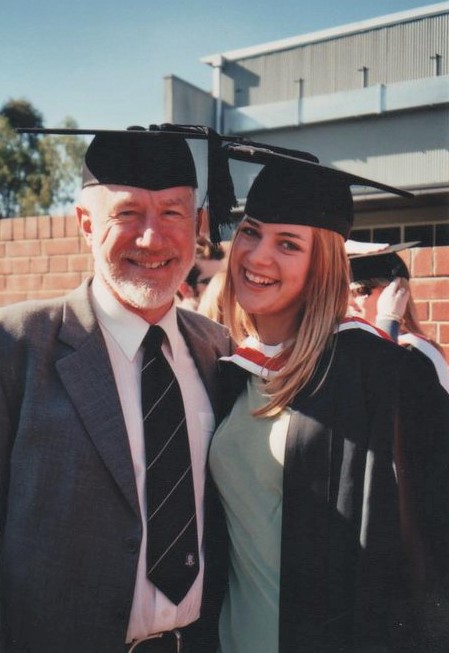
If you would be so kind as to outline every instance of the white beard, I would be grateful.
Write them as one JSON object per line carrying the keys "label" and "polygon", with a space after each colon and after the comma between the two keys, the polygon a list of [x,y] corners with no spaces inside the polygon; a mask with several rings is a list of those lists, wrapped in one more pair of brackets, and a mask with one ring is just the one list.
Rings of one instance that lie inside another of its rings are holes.
{"label": "white beard", "polygon": [[106,282],[118,296],[122,299],[123,303],[127,304],[141,310],[156,309],[167,304],[173,300],[176,292],[183,279],[173,279],[169,286],[157,287],[150,284],[140,283],[130,280],[120,278],[116,279],[110,274],[106,276],[102,275]]}
{"label": "white beard", "polygon": [[157,281],[146,281],[124,277],[122,271],[117,267],[109,265],[99,256],[96,260],[95,271],[104,281],[118,298],[125,304],[139,310],[150,310],[157,309],[172,302],[179,287],[188,272],[180,268],[176,270],[169,284],[164,281],[164,284],[158,284]]}

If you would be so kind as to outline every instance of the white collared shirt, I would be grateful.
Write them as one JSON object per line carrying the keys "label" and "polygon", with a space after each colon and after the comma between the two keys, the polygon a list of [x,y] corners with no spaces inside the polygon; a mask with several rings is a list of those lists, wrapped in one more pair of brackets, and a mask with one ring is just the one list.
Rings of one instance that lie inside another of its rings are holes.
{"label": "white collared shirt", "polygon": [[204,570],[204,548],[203,544],[204,518],[203,503],[207,452],[214,425],[214,416],[209,399],[196,367],[177,325],[176,309],[174,304],[158,323],[165,331],[168,342],[164,339],[162,350],[174,371],[180,386],[185,409],[191,454],[197,516],[200,558],[200,571],[192,587],[180,604],[176,606],[146,578],[146,550],[147,532],[146,528],[145,453],[141,401],[141,369],[143,354],[141,343],[148,329],[148,323],[136,314],[128,310],[114,298],[108,288],[95,277],[92,286],[94,310],[103,333],[111,362],[127,430],[133,463],[142,518],[143,531],[134,596],[127,633],[127,642],[151,634],[187,625],[199,618]]}

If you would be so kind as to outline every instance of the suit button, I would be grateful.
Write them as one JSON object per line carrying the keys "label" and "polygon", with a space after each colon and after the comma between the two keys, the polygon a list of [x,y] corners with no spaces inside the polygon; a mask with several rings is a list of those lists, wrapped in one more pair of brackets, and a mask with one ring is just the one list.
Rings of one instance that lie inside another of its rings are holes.
{"label": "suit button", "polygon": [[138,539],[133,537],[129,537],[125,539],[125,543],[126,549],[130,552],[134,553],[138,551],[139,549],[140,543]]}

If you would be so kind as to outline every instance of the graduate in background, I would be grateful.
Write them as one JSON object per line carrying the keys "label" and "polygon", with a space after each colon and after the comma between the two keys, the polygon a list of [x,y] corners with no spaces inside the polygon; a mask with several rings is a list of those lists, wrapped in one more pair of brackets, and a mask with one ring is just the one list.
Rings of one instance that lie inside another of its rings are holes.
{"label": "graduate in background", "polygon": [[[447,433],[447,398],[426,365],[366,322],[346,317],[349,282],[348,260],[343,246],[353,221],[352,183],[376,184],[296,158],[295,152],[269,153],[269,145],[262,151],[234,148],[233,157],[265,164],[249,191],[244,214],[232,244],[224,294],[225,321],[240,346],[233,356],[222,359],[225,387],[236,394],[234,406],[213,436],[209,465],[224,507],[229,535],[229,586],[220,618],[220,653],[291,653],[425,651],[431,634],[423,615],[443,609],[433,576],[437,558],[432,546],[434,532],[442,530],[433,495],[447,499],[448,466],[441,452]],[[447,649],[449,639],[439,633],[439,639]]]}
{"label": "graduate in background", "polygon": [[363,318],[383,329],[398,343],[425,356],[433,365],[443,388],[449,393],[449,367],[442,351],[438,344],[427,336],[420,324],[409,284],[410,275],[407,266],[397,252],[418,244],[414,242],[384,247],[380,251],[359,255],[350,256],[352,282],[350,286],[351,293],[350,304],[353,314]]}

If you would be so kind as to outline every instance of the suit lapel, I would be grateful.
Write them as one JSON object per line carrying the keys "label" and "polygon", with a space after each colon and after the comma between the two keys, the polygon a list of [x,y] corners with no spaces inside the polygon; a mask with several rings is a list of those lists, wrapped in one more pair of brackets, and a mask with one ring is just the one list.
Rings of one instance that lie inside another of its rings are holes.
{"label": "suit lapel", "polygon": [[60,333],[60,340],[73,347],[73,352],[57,361],[56,366],[61,379],[91,439],[103,461],[126,499],[138,516],[139,508],[130,448],[120,402],[105,343],[91,306],[87,283],[67,297]]}
{"label": "suit lapel", "polygon": [[185,313],[179,311],[177,312],[179,328],[186,342],[192,357],[195,363],[208,395],[216,418],[220,412],[220,399],[218,377],[218,359],[221,352],[218,352],[189,324],[188,317]]}

